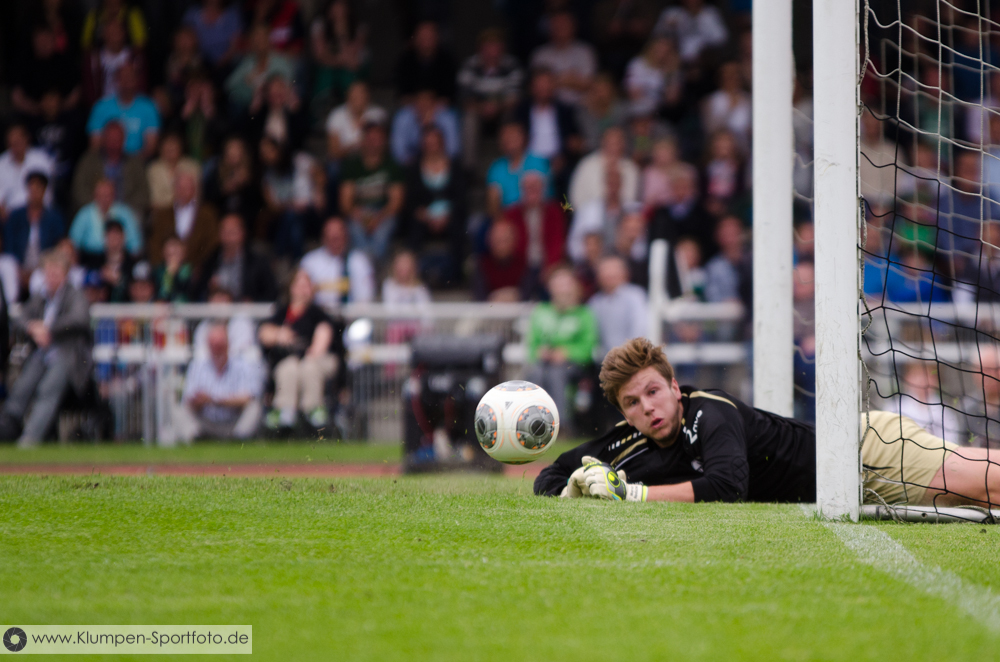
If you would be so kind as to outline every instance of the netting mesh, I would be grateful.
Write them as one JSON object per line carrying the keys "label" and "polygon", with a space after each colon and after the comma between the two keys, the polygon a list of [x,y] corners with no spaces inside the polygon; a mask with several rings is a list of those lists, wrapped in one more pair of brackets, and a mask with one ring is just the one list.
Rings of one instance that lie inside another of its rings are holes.
{"label": "netting mesh", "polygon": [[865,467],[865,501],[942,506],[970,503],[985,506],[1000,503],[1000,432],[1000,174],[1000,25],[991,18],[1000,14],[989,0],[958,1],[868,0],[863,3],[861,49],[860,186],[866,222],[859,243],[863,259],[862,357],[864,365],[864,409],[870,413],[862,460]]}

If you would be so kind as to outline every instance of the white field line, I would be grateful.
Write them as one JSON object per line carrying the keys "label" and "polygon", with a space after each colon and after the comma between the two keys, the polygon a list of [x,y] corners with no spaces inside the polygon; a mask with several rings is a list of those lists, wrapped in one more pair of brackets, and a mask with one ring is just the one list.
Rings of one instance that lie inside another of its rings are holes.
{"label": "white field line", "polygon": [[937,566],[925,566],[900,544],[879,528],[858,524],[823,522],[825,526],[837,535],[846,546],[857,554],[863,562],[928,594],[948,601],[993,631],[1000,630],[1000,596],[995,595],[987,588],[966,581],[956,575]]}

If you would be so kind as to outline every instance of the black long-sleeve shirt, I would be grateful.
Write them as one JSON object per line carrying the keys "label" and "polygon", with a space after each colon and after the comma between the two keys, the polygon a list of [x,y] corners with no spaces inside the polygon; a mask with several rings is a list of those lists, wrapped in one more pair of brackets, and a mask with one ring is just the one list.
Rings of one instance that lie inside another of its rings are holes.
{"label": "black long-sleeve shirt", "polygon": [[565,486],[569,475],[581,466],[582,456],[589,455],[627,472],[627,481],[640,481],[647,485],[674,484],[691,481],[696,501],[811,502],[815,500],[815,431],[812,426],[751,407],[720,390],[697,390],[685,385],[682,390],[682,428],[672,445],[663,447],[641,435],[635,428],[623,423],[601,438],[583,444],[563,454],[540,474],[534,484],[535,494],[558,495]]}

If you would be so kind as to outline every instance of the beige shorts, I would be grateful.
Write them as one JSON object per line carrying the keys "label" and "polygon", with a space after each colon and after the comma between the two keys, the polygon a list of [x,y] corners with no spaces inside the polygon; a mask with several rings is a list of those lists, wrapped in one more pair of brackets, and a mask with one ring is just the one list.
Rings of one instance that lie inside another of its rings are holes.
{"label": "beige shorts", "polygon": [[943,465],[947,453],[959,447],[955,444],[945,441],[931,434],[907,417],[884,411],[872,411],[869,415],[870,428],[866,431],[862,446],[863,481],[865,490],[864,503],[879,503],[878,499],[868,491],[873,491],[888,504],[920,504],[932,480]]}

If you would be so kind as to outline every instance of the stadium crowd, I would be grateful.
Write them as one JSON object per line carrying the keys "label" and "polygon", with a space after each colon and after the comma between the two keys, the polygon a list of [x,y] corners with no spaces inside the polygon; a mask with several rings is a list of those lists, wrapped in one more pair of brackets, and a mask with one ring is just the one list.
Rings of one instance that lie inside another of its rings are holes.
{"label": "stadium crowd", "polygon": [[[371,76],[372,37],[380,27],[366,23],[353,0],[178,0],[150,20],[154,0],[40,0],[20,3],[12,65],[5,69],[11,91],[4,153],[0,157],[1,282],[7,302],[52,301],[43,265],[45,255],[59,253],[68,284],[93,302],[292,301],[253,337],[271,363],[281,405],[264,418],[273,426],[287,425],[297,406],[319,427],[325,419],[314,385],[337,369],[342,348],[335,311],[347,302],[411,303],[430,300],[538,301],[527,340],[535,378],[561,395],[615,344],[644,331],[649,241],[666,237],[674,248],[668,277],[671,295],[703,301],[750,301],[750,2],[701,0],[508,3],[507,27],[482,30],[475,51],[459,59],[449,45],[450,16],[408,8],[406,43],[390,80]],[[233,397],[219,382],[189,394],[193,412],[237,428],[243,410],[223,412],[211,403]],[[798,258],[802,298],[811,297],[808,245]],[[701,328],[675,325],[674,338],[692,341]],[[204,332],[210,347],[220,345],[224,327]],[[799,89],[796,107],[809,114],[808,94]],[[326,356],[320,367],[299,360],[308,353]],[[806,210],[798,235],[811,234]],[[167,48],[151,48],[154,36]]]}

